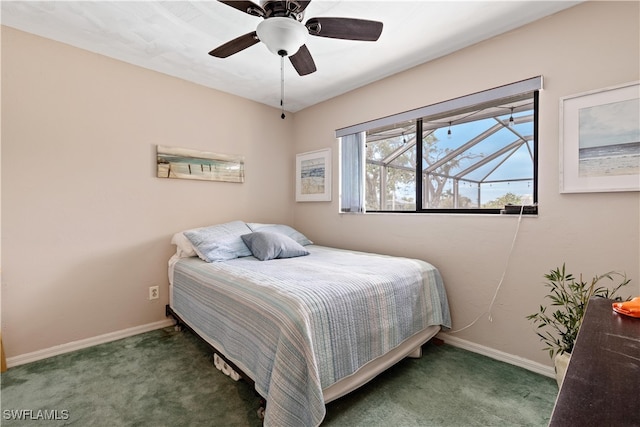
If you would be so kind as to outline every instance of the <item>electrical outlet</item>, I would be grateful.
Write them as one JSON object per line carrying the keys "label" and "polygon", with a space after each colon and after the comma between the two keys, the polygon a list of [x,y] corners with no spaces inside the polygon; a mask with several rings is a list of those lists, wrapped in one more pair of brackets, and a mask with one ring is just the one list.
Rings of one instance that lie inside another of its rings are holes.
{"label": "electrical outlet", "polygon": [[152,286],[150,287],[149,288],[149,300],[159,299],[159,286]]}

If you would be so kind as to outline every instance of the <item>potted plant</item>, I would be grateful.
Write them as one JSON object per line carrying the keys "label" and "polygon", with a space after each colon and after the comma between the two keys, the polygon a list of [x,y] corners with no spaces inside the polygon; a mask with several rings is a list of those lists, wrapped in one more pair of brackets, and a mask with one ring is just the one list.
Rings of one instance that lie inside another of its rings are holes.
{"label": "potted plant", "polygon": [[[556,268],[544,276],[548,280],[545,284],[549,289],[549,293],[544,297],[550,300],[549,305],[541,305],[537,312],[526,317],[538,327],[537,335],[546,346],[543,350],[548,350],[550,357],[554,359],[554,363],[556,367],[556,379],[560,387],[569,358],[579,331],[589,299],[594,296],[619,300],[615,295],[619,289],[630,282],[623,273],[609,272],[602,275],[593,277],[590,282],[584,281],[581,274],[577,281],[572,274],[566,272],[564,263],[561,268]],[[608,279],[612,281],[620,281],[612,289],[601,285],[602,279]]]}

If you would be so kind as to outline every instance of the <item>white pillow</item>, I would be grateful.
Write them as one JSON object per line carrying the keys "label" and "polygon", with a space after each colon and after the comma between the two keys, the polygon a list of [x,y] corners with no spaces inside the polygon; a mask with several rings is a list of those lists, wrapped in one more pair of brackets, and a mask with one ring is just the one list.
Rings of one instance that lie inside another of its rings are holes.
{"label": "white pillow", "polygon": [[174,233],[170,243],[176,245],[176,255],[180,258],[184,258],[197,256],[196,252],[188,238],[182,233],[184,232]]}

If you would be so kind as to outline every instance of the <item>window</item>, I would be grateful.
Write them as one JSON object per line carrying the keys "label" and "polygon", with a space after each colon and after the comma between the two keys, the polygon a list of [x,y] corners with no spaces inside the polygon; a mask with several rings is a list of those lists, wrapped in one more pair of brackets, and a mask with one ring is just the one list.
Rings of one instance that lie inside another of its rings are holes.
{"label": "window", "polygon": [[[540,77],[378,120],[337,131],[338,136],[342,133],[342,195],[361,180],[365,184],[359,207],[351,199],[348,210],[341,202],[342,212],[440,212],[463,213],[500,213],[505,205],[537,205],[537,129],[538,89],[542,87]],[[352,144],[364,144],[364,155],[348,156],[344,143],[348,137]],[[353,168],[362,161],[366,168]],[[348,165],[352,172],[344,171]],[[352,135],[349,130],[359,131]]]}

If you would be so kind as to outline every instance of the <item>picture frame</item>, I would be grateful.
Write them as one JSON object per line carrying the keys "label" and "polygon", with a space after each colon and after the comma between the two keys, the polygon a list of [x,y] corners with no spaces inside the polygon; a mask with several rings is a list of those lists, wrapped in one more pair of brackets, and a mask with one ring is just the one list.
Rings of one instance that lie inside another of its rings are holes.
{"label": "picture frame", "polygon": [[640,81],[605,88],[560,98],[560,193],[640,191]]}
{"label": "picture frame", "polygon": [[296,202],[304,202],[331,201],[331,148],[303,153],[296,155]]}
{"label": "picture frame", "polygon": [[156,177],[161,178],[183,179],[212,181],[217,181],[237,183],[243,183],[245,175],[244,164],[244,157],[239,155],[230,155],[176,147],[157,145],[156,149],[157,153],[157,170]]}

